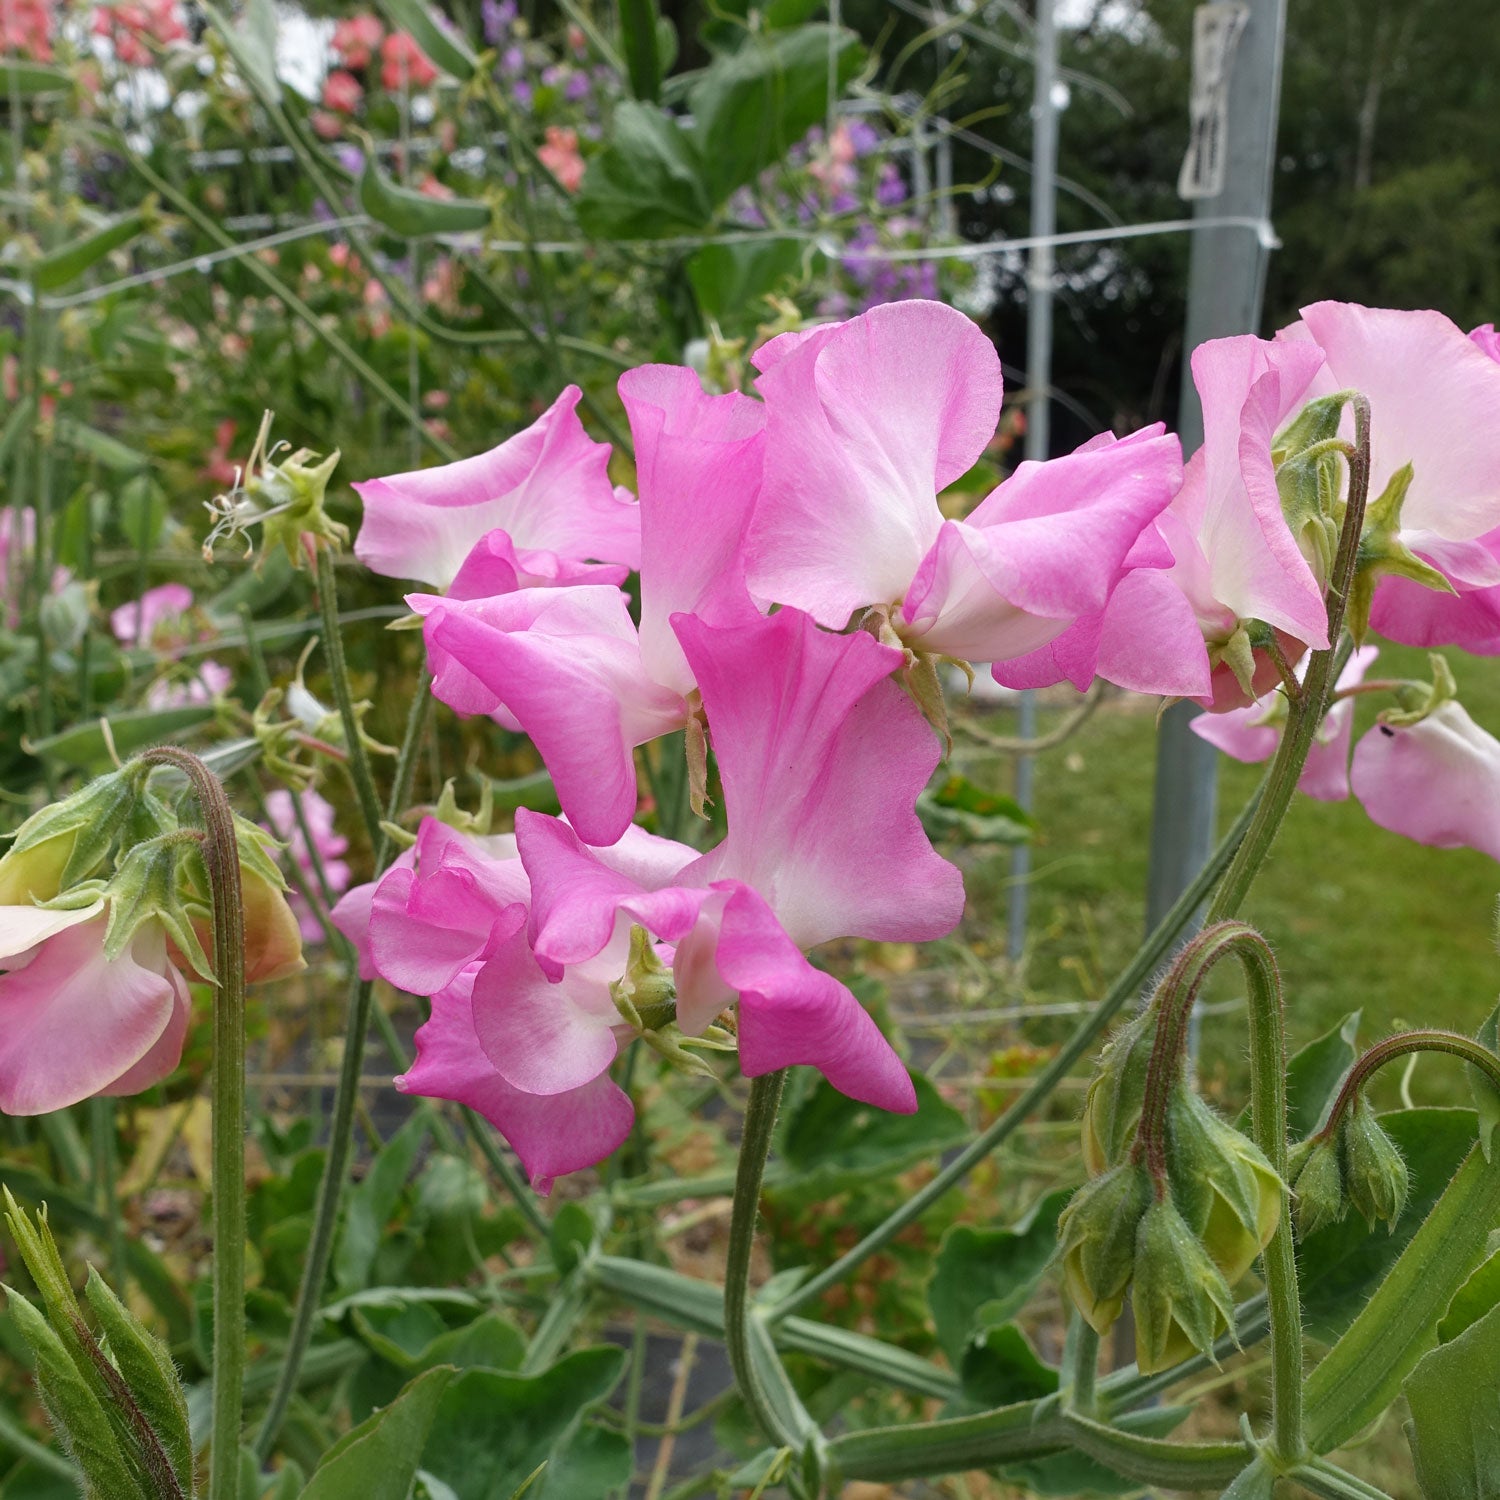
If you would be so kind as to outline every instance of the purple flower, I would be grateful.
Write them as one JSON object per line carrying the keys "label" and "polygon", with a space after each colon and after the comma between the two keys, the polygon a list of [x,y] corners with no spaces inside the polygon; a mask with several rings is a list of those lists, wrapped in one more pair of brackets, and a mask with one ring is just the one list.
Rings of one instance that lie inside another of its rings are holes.
{"label": "purple flower", "polygon": [[879,176],[876,187],[876,200],[879,205],[885,207],[892,206],[904,202],[908,195],[906,186],[897,167],[893,163],[887,162],[881,165]]}

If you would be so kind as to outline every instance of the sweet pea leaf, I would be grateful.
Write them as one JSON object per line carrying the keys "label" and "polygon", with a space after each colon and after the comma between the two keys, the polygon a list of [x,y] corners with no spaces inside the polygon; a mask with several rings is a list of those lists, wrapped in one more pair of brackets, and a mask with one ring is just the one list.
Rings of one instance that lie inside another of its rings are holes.
{"label": "sweet pea leaf", "polygon": [[784,1175],[778,1178],[777,1190],[826,1196],[870,1178],[894,1173],[917,1161],[931,1157],[966,1137],[968,1128],[961,1114],[944,1100],[927,1078],[914,1070],[912,1076],[919,1108],[911,1115],[895,1115],[852,1100],[820,1079],[798,1100],[784,1118],[777,1145]]}
{"label": "sweet pea leaf", "polygon": [[57,67],[10,57],[0,59],[0,97],[30,98],[70,90],[73,82],[67,72]]}
{"label": "sweet pea leaf", "polygon": [[549,1462],[536,1483],[527,1493],[541,1500],[602,1500],[629,1485],[633,1467],[631,1448],[624,1434],[585,1422],[571,1440]]}
{"label": "sweet pea leaf", "polygon": [[749,243],[710,244],[696,251],[686,264],[686,271],[703,312],[724,324],[732,318],[753,313],[762,298],[785,284],[801,271],[806,241],[790,238],[775,238]]}
{"label": "sweet pea leaf", "polygon": [[609,144],[589,162],[576,202],[578,221],[585,233],[597,239],[653,239],[698,230],[708,223],[712,211],[697,145],[672,116],[655,106],[631,99],[620,104],[612,117]]}
{"label": "sweet pea leaf", "polygon": [[1438,1323],[1437,1332],[1439,1343],[1447,1343],[1458,1337],[1500,1304],[1500,1249],[1496,1249],[1474,1272],[1454,1296],[1443,1319]]}
{"label": "sweet pea leaf", "polygon": [[343,1227],[334,1254],[335,1279],[340,1292],[350,1292],[365,1287],[383,1234],[396,1208],[406,1182],[411,1175],[427,1132],[427,1118],[418,1114],[401,1127],[376,1156],[365,1178],[349,1195]]}
{"label": "sweet pea leaf", "polygon": [[1032,836],[1033,820],[1012,798],[983,790],[961,775],[952,774],[937,787],[924,790],[917,799],[916,809],[929,835],[956,837],[965,842],[989,842],[1011,844],[1026,842]]}
{"label": "sweet pea leaf", "polygon": [[415,1378],[392,1404],[357,1427],[326,1453],[300,1500],[407,1500],[422,1453],[445,1393],[455,1373],[449,1368],[438,1368]]}
{"label": "sweet pea leaf", "polygon": [[1349,1068],[1358,1056],[1356,1040],[1362,1012],[1357,1010],[1348,1014],[1331,1030],[1299,1050],[1289,1061],[1287,1071],[1288,1129],[1292,1140],[1300,1140],[1316,1129]]}
{"label": "sweet pea leaf", "polygon": [[[565,1449],[577,1442],[582,1414],[606,1398],[619,1380],[625,1351],[610,1346],[578,1350],[539,1375],[527,1376],[480,1369],[469,1370],[453,1380],[437,1413],[423,1467],[453,1490],[460,1500],[508,1500],[541,1464],[561,1463]],[[555,1491],[556,1500],[600,1500],[619,1479],[597,1490]],[[608,1462],[590,1466],[593,1473],[609,1467]]]}
{"label": "sweet pea leaf", "polygon": [[688,93],[695,138],[713,202],[719,203],[779,159],[816,124],[822,123],[828,110],[829,56],[833,53],[837,87],[841,90],[860,68],[864,53],[853,33],[816,23],[783,32],[748,36],[737,51],[716,58]]}
{"label": "sweet pea leaf", "polygon": [[[1466,1068],[1477,1112],[1480,1144],[1487,1161],[1492,1153],[1495,1128],[1500,1122],[1500,1089],[1490,1077],[1479,1069],[1469,1064]],[[1496,1007],[1479,1031],[1476,1039],[1492,1054],[1500,1053],[1500,1007]]]}
{"label": "sweet pea leaf", "polygon": [[1426,1500],[1496,1500],[1500,1495],[1500,1308],[1494,1308],[1453,1340],[1425,1354],[1403,1384],[1411,1415],[1406,1428],[1419,1483]]}
{"label": "sweet pea leaf", "polygon": [[1410,1194],[1394,1234],[1371,1232],[1361,1216],[1351,1213],[1342,1221],[1310,1234],[1298,1247],[1299,1280],[1308,1332],[1316,1338],[1336,1339],[1360,1311],[1370,1294],[1409,1243],[1448,1184],[1474,1140],[1475,1116],[1468,1110],[1425,1108],[1383,1114],[1379,1120],[1401,1151],[1410,1171]]}
{"label": "sweet pea leaf", "polygon": [[966,1225],[955,1226],[944,1236],[927,1294],[938,1339],[954,1367],[960,1369],[965,1349],[976,1326],[987,1329],[1006,1322],[1025,1305],[1055,1251],[1057,1219],[1072,1192],[1060,1189],[1041,1198],[1027,1215],[1011,1229],[981,1229]]}
{"label": "sweet pea leaf", "polygon": [[994,1327],[983,1328],[972,1336],[962,1354],[960,1373],[966,1401],[977,1408],[990,1409],[1052,1394],[1060,1387],[1058,1371],[1041,1360],[1020,1328],[1013,1323],[1004,1323]]}
{"label": "sweet pea leaf", "polygon": [[[205,724],[216,716],[211,705],[198,704],[159,710],[133,710],[108,714],[108,722],[114,746],[121,759],[148,745],[173,742],[188,730]],[[97,718],[30,743],[31,750],[40,759],[48,758],[83,769],[105,769],[113,765],[108,742]]]}
{"label": "sweet pea leaf", "polygon": [[587,1256],[597,1237],[598,1229],[593,1218],[581,1204],[575,1202],[563,1205],[554,1216],[550,1228],[549,1236],[554,1262],[561,1275],[571,1271]]}

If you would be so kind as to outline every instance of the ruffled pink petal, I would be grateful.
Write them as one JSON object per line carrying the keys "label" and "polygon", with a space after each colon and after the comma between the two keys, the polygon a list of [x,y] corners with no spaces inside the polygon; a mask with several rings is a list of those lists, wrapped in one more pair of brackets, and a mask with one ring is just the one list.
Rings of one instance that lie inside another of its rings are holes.
{"label": "ruffled pink petal", "polygon": [[395,1081],[396,1088],[403,1093],[454,1100],[485,1116],[516,1150],[536,1191],[545,1195],[556,1177],[589,1167],[609,1156],[628,1136],[634,1116],[629,1098],[605,1073],[572,1092],[548,1096],[524,1093],[503,1080],[480,1045],[475,1028],[472,1001],[473,972],[469,972],[433,998],[431,1018],[416,1032],[417,1061]]}
{"label": "ruffled pink petal", "polygon": [[63,1108],[107,1089],[149,1055],[173,1020],[178,992],[170,979],[165,937],[158,924],[143,926],[130,948],[112,963],[105,958],[103,948],[106,918],[101,914],[52,934],[24,967],[0,976],[0,1111],[14,1115],[40,1114]]}
{"label": "ruffled pink petal", "polygon": [[1408,462],[1415,472],[1402,511],[1402,527],[1463,541],[1493,531],[1500,504],[1500,364],[1440,312],[1379,309],[1329,301],[1301,309],[1308,332],[1326,352],[1330,374],[1338,385],[1362,390],[1371,405],[1371,498],[1378,497],[1393,474]]}
{"label": "ruffled pink petal", "polygon": [[1216,714],[1202,713],[1190,722],[1191,731],[1232,758],[1244,763],[1257,763],[1270,759],[1279,746],[1283,721],[1275,717],[1276,704],[1274,700],[1261,699],[1247,706]]}
{"label": "ruffled pink petal", "polygon": [[[583,585],[565,589],[532,589],[484,600],[445,601],[413,596],[426,612],[425,632],[435,673],[434,693],[464,712],[490,712],[503,704],[532,739],[552,775],[562,807],[582,838],[592,844],[617,842],[631,822],[637,801],[633,748],[683,725],[688,712],[683,697],[655,683],[645,672],[635,629],[619,589]],[[468,683],[477,683],[492,696],[482,700],[467,692]]]}
{"label": "ruffled pink petal", "polygon": [[[1308,755],[1298,789],[1318,801],[1344,801],[1350,796],[1350,754],[1354,723],[1354,699],[1344,698],[1335,702],[1326,715]],[[1337,689],[1347,689],[1360,683],[1378,655],[1378,647],[1363,647],[1355,651],[1337,680]]]}
{"label": "ruffled pink petal", "polygon": [[1423,647],[1457,646],[1479,656],[1500,654],[1500,572],[1500,528],[1474,541],[1455,543],[1428,533],[1404,534],[1403,539],[1420,557],[1442,570],[1456,591],[1448,594],[1402,578],[1389,576],[1377,585],[1371,612],[1371,627],[1391,640]]}
{"label": "ruffled pink petal", "polygon": [[1493,324],[1483,324],[1471,330],[1468,336],[1490,359],[1500,362],[1500,335]]}
{"label": "ruffled pink petal", "polygon": [[142,1058],[106,1088],[99,1091],[106,1096],[119,1097],[137,1094],[168,1078],[179,1065],[191,1018],[191,995],[186,981],[180,971],[169,963],[165,975],[173,989],[172,1010],[167,1024],[158,1040]]}
{"label": "ruffled pink petal", "polygon": [[724,791],[728,836],[703,862],[703,878],[740,880],[758,891],[800,948],[845,935],[897,941],[925,941],[950,931],[962,914],[964,899],[961,873],[935,852],[915,811],[915,801],[937,764],[940,746],[913,701],[889,679],[903,655],[864,634],[828,635],[801,611],[786,609],[746,626],[720,630],[686,615],[672,621],[701,690]]}
{"label": "ruffled pink petal", "polygon": [[[924,560],[906,597],[902,615],[916,644],[929,650],[980,663],[1024,655],[1041,647],[1079,618],[1101,610],[1124,575],[1143,537],[1158,539],[1153,523],[1182,484],[1182,464],[1179,443],[1156,427],[1120,440],[1092,441],[1073,454],[1043,463],[1025,462],[963,522],[947,522]],[[1153,567],[1171,563],[1165,547]]]}
{"label": "ruffled pink petal", "polygon": [[123,644],[143,645],[150,642],[158,623],[184,615],[193,606],[194,592],[185,585],[173,582],[146,591],[139,599],[117,607],[110,613],[110,628],[116,639]]}
{"label": "ruffled pink petal", "polygon": [[743,555],[747,528],[760,487],[765,444],[766,407],[741,394],[707,395],[693,369],[649,364],[622,375],[618,389],[631,424],[636,454],[642,533],[640,638],[643,663],[654,680],[685,695],[695,684],[668,620],[674,613],[692,612],[714,624],[729,624],[758,614],[745,585]]}
{"label": "ruffled pink petal", "polygon": [[623,839],[609,849],[587,847],[564,821],[521,808],[516,814],[516,834],[521,858],[530,879],[532,895],[530,935],[538,960],[552,977],[557,977],[565,966],[583,963],[603,951],[612,938],[621,911],[662,940],[675,943],[690,931],[708,892],[680,882],[700,857],[691,847],[652,835],[632,825]]}
{"label": "ruffled pink petal", "polygon": [[1363,736],[1353,751],[1351,786],[1373,822],[1421,843],[1441,848],[1471,847],[1500,861],[1500,742],[1475,723],[1460,704],[1450,701],[1413,726],[1403,727],[1377,724]]}
{"label": "ruffled pink petal", "polygon": [[416,579],[442,591],[452,582],[477,541],[499,528],[519,549],[545,549],[566,558],[639,566],[639,516],[634,505],[622,501],[608,479],[609,445],[590,440],[577,416],[580,389],[569,385],[538,421],[487,453],[441,466],[354,484],[364,504],[364,519],[354,547],[356,554],[372,571],[391,577]]}
{"label": "ruffled pink petal", "polygon": [[726,982],[739,992],[739,1053],[742,1072],[751,1078],[792,1065],[813,1065],[839,1090],[854,1099],[897,1113],[915,1113],[917,1103],[914,1087],[906,1068],[857,999],[840,981],[812,967],[760,897],[744,886],[726,883],[729,893],[718,937],[716,963]]}
{"label": "ruffled pink petal", "polygon": [[935,495],[975,463],[995,431],[1003,391],[999,360],[989,339],[965,315],[933,301],[886,303],[826,332],[820,329],[790,345],[776,340],[755,356],[768,415],[765,477],[749,536],[747,579],[754,596],[808,610],[823,625],[840,629],[857,607],[900,601],[942,525]]}
{"label": "ruffled pink petal", "polygon": [[[359,978],[371,981],[378,977],[371,945],[371,926],[374,898],[379,881],[371,881],[349,889],[332,908],[330,916],[333,925],[350,943],[356,953]],[[398,871],[410,872],[415,868],[416,853],[414,847],[405,850],[396,858],[382,879],[389,878]]]}
{"label": "ruffled pink petal", "polygon": [[1302,342],[1275,343],[1242,336],[1206,342],[1193,352],[1192,367],[1204,410],[1203,516],[1197,540],[1209,563],[1213,598],[1240,619],[1260,619],[1317,648],[1327,646],[1327,622],[1321,587],[1297,545],[1283,515],[1271,454],[1272,437],[1301,400],[1323,357],[1316,345]]}
{"label": "ruffled pink petal", "polygon": [[624,564],[581,562],[544,549],[518,547],[504,530],[487,532],[471,549],[446,591],[447,597],[460,600],[487,597],[532,587],[556,587],[587,583],[619,586],[625,582],[630,570]]}
{"label": "ruffled pink petal", "polygon": [[613,964],[603,955],[592,965],[568,968],[556,983],[543,974],[521,930],[496,948],[476,972],[473,987],[473,1017],[477,1039],[496,1070],[510,1085],[532,1094],[556,1095],[580,1088],[606,1071],[618,1053],[616,1029],[623,1023],[609,990],[610,976],[617,978],[624,972],[628,942],[624,931],[607,952]]}
{"label": "ruffled pink petal", "polygon": [[482,841],[469,838],[433,818],[425,818],[419,831],[415,867],[394,868],[376,885],[370,923],[370,944],[373,966],[382,977],[409,993],[429,996],[451,983],[466,966],[487,954],[526,926],[529,886],[510,835]]}

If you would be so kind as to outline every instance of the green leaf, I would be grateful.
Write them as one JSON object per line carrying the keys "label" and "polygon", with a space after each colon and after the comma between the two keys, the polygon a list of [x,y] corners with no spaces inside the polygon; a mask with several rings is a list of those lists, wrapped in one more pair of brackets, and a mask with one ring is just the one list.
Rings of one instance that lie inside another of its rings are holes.
{"label": "green leaf", "polygon": [[564,1275],[576,1268],[588,1254],[597,1239],[598,1229],[593,1218],[581,1203],[571,1202],[563,1205],[553,1217],[549,1235],[554,1262],[559,1273]]}
{"label": "green leaf", "polygon": [[1496,1249],[1472,1274],[1454,1296],[1437,1328],[1437,1336],[1440,1343],[1450,1342],[1500,1304],[1500,1249]]}
{"label": "green leaf", "polygon": [[1224,1493],[1221,1500],[1272,1500],[1275,1494],[1277,1474],[1268,1465],[1263,1456],[1257,1456],[1235,1479]]}
{"label": "green leaf", "polygon": [[1298,1248],[1299,1282],[1308,1333],[1325,1340],[1337,1338],[1361,1310],[1372,1291],[1399,1258],[1446,1187],[1474,1140],[1474,1116],[1467,1110],[1428,1108],[1382,1114],[1380,1122],[1400,1149],[1408,1165],[1411,1180],[1409,1200],[1393,1234],[1375,1233],[1355,1214],[1308,1235]]}
{"label": "green leaf", "polygon": [[1500,1495],[1500,1308],[1495,1308],[1453,1340],[1423,1356],[1403,1385],[1411,1415],[1406,1428],[1421,1489],[1427,1500],[1496,1500]]}
{"label": "green leaf", "polygon": [[966,1137],[969,1129],[962,1115],[942,1098],[926,1076],[913,1071],[918,1108],[912,1115],[895,1115],[852,1100],[820,1078],[784,1116],[777,1143],[781,1169],[775,1182],[778,1196],[789,1189],[799,1195],[828,1196],[873,1177],[888,1176],[917,1161],[933,1156]]}
{"label": "green leaf", "polygon": [[685,267],[703,313],[722,323],[753,316],[765,296],[781,288],[801,272],[807,241],[791,238],[774,238],[755,242],[706,245],[694,253]]}
{"label": "green leaf", "polygon": [[24,99],[71,90],[72,82],[70,76],[60,68],[13,58],[0,59],[0,99],[14,95]]}
{"label": "green leaf", "polygon": [[[1480,1144],[1487,1160],[1491,1157],[1495,1129],[1500,1123],[1500,1089],[1489,1075],[1470,1065],[1465,1066],[1477,1111]],[[1476,1038],[1491,1054],[1500,1054],[1500,1006],[1497,1006],[1480,1029]]]}
{"label": "green leaf", "polygon": [[836,85],[840,92],[861,67],[864,53],[853,33],[818,23],[764,36],[750,35],[736,52],[716,58],[688,94],[698,151],[705,168],[711,201],[720,203],[786,154],[815,124],[823,123],[828,111],[829,55],[832,50]]}
{"label": "green leaf", "polygon": [[395,1211],[405,1185],[413,1170],[427,1134],[427,1117],[419,1114],[407,1121],[376,1155],[364,1180],[348,1195],[348,1204],[334,1256],[335,1283],[341,1292],[355,1291],[365,1287],[384,1232]]}
{"label": "green leaf", "polygon": [[421,0],[379,0],[380,8],[397,28],[410,32],[428,58],[439,68],[462,83],[472,79],[478,68],[478,59],[464,37],[441,23],[435,13]]}
{"label": "green leaf", "polygon": [[[508,1500],[541,1463],[557,1462],[576,1439],[583,1412],[607,1398],[619,1380],[625,1358],[624,1351],[610,1346],[579,1350],[538,1375],[528,1376],[475,1369],[457,1376],[447,1390],[433,1426],[423,1467],[450,1487],[461,1500]],[[566,1491],[544,1491],[550,1500],[562,1500]],[[567,1500],[588,1500],[587,1495],[567,1493]]]}
{"label": "green leaf", "polygon": [[712,206],[703,179],[703,169],[694,140],[660,108],[637,101],[625,101],[614,111],[608,145],[590,160],[576,202],[578,221],[585,233],[594,238],[637,239],[662,238],[703,228],[711,218]]}
{"label": "green leaf", "polygon": [[958,774],[952,774],[937,788],[924,790],[917,799],[916,809],[929,835],[939,836],[945,834],[970,842],[1023,843],[1031,837],[1034,824],[1030,816],[1010,797],[985,791]]}
{"label": "green leaf", "polygon": [[115,438],[69,416],[61,416],[57,418],[55,430],[59,442],[78,451],[86,457],[94,459],[104,467],[122,473],[135,473],[148,468],[150,461],[148,457]]}
{"label": "green leaf", "polygon": [[633,1468],[631,1448],[624,1434],[585,1422],[568,1443],[548,1462],[536,1484],[526,1494],[540,1500],[606,1500],[629,1485]]}
{"label": "green leaf", "polygon": [[187,1405],[178,1372],[167,1347],[141,1324],[91,1266],[86,1286],[86,1296],[109,1342],[109,1351],[135,1401],[150,1426],[185,1496],[193,1493],[194,1447],[189,1428]]}
{"label": "green leaf", "polygon": [[357,1427],[326,1454],[300,1500],[406,1500],[442,1400],[455,1374],[450,1368],[438,1368],[415,1378],[392,1404]]}
{"label": "green leaf", "polygon": [[976,1408],[991,1409],[1052,1394],[1060,1388],[1058,1371],[1041,1360],[1020,1328],[1009,1322],[978,1330],[970,1339],[962,1354],[960,1372],[965,1399]]}
{"label": "green leaf", "polygon": [[[212,721],[215,710],[209,705],[185,705],[177,708],[155,710],[145,709],[111,713],[107,717],[114,746],[122,760],[137,750],[159,742],[173,742],[186,731]],[[67,729],[29,744],[30,751],[39,758],[48,758],[85,769],[104,769],[113,765],[108,743],[97,719]]]}
{"label": "green leaf", "polygon": [[1358,1055],[1356,1040],[1362,1012],[1357,1010],[1343,1017],[1337,1026],[1299,1050],[1289,1061],[1287,1071],[1288,1129],[1291,1140],[1301,1140],[1317,1128],[1348,1070]]}
{"label": "green leaf", "polygon": [[661,94],[662,66],[659,50],[659,18],[655,0],[622,0],[619,7],[622,47],[625,57],[631,90],[635,99],[658,104]]}
{"label": "green leaf", "polygon": [[41,257],[31,268],[31,280],[40,291],[55,291],[75,280],[107,254],[128,243],[146,228],[146,215],[142,210],[120,216],[81,238],[77,238]]}
{"label": "green leaf", "polygon": [[482,231],[489,227],[492,220],[491,206],[482,201],[457,198],[437,198],[396,183],[380,170],[374,154],[370,153],[360,180],[359,197],[361,206],[372,219],[396,235],[410,239],[439,235]]}
{"label": "green leaf", "polygon": [[964,1351],[975,1329],[986,1330],[1009,1321],[1025,1305],[1052,1258],[1056,1245],[1056,1222],[1072,1192],[1060,1189],[1041,1198],[1027,1215],[1011,1229],[981,1229],[966,1225],[953,1226],[944,1237],[927,1293],[938,1341],[956,1368],[960,1366]]}
{"label": "green leaf", "polygon": [[244,80],[268,108],[274,110],[281,104],[282,92],[276,69],[275,50],[277,23],[273,0],[248,0],[243,26],[236,27],[208,0],[201,0],[201,7],[223,39],[227,50]]}

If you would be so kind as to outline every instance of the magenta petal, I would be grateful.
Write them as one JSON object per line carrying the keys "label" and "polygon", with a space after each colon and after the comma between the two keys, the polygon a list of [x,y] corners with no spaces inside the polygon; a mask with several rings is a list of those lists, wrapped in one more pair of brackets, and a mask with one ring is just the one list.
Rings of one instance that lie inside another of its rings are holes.
{"label": "magenta petal", "polygon": [[608,849],[586,847],[564,821],[521,809],[516,814],[516,837],[532,890],[530,934],[538,959],[555,978],[565,965],[582,963],[600,953],[611,940],[621,910],[664,942],[676,942],[690,931],[708,892],[677,885],[677,878],[700,857],[694,849],[631,827],[620,842]]}
{"label": "magenta petal", "polygon": [[568,968],[555,984],[543,973],[531,951],[524,931],[518,931],[479,967],[473,982],[473,1018],[478,1041],[502,1079],[530,1094],[557,1095],[583,1086],[607,1070],[618,1052],[615,1028],[623,1023],[609,989],[609,973],[618,978],[625,968],[625,942],[616,943],[615,962]]}
{"label": "magenta petal", "polygon": [[706,395],[694,370],[653,364],[631,370],[619,379],[619,392],[629,418],[635,443],[642,531],[640,639],[643,663],[653,679],[686,695],[695,684],[668,620],[677,612],[692,612],[714,624],[725,624],[757,615],[744,581],[745,535],[760,487],[767,415],[762,404],[737,393]]}
{"label": "magenta petal", "polygon": [[364,516],[354,552],[372,571],[391,577],[415,579],[445,591],[478,541],[498,528],[519,548],[547,550],[576,561],[593,560],[639,566],[639,516],[634,506],[621,500],[608,479],[609,445],[590,440],[576,415],[580,389],[569,385],[537,422],[487,453],[445,465],[354,484],[364,504]]}
{"label": "magenta petal", "polygon": [[623,564],[581,562],[544,549],[518,548],[507,532],[497,529],[486,534],[472,548],[446,591],[449,598],[461,600],[488,597],[530,587],[554,587],[588,583],[618,586],[624,583],[630,570]]}
{"label": "magenta petal", "polygon": [[50,936],[25,966],[0,976],[0,1111],[14,1115],[40,1114],[63,1108],[108,1089],[149,1055],[173,1020],[178,993],[168,974],[165,938],[158,924],[147,924],[127,951],[111,963],[103,954],[105,916],[98,915]]}
{"label": "magenta petal", "polygon": [[738,879],[759,891],[800,948],[845,935],[897,941],[933,939],[953,929],[964,902],[961,873],[935,852],[915,811],[915,802],[940,758],[938,742],[913,702],[889,678],[903,656],[862,632],[840,637],[820,631],[808,615],[786,608],[751,625],[719,630],[686,615],[672,621],[701,689],[723,786],[729,834],[704,860],[705,879]]}
{"label": "magenta petal", "polygon": [[417,1060],[394,1084],[403,1093],[454,1100],[484,1116],[515,1148],[536,1191],[546,1195],[554,1178],[594,1165],[615,1150],[628,1136],[634,1117],[630,1100],[605,1073],[570,1093],[547,1096],[527,1094],[504,1082],[478,1042],[472,1010],[472,974],[467,974],[433,998],[431,1018],[416,1032]]}
{"label": "magenta petal", "polygon": [[805,609],[824,625],[840,629],[857,607],[900,601],[943,522],[935,496],[976,462],[995,431],[1003,391],[999,360],[987,336],[964,315],[938,302],[904,301],[876,307],[848,322],[785,345],[779,339],[756,356],[768,416],[765,475],[749,534],[747,579],[756,597]]}
{"label": "magenta petal", "polygon": [[526,926],[529,887],[510,836],[482,841],[469,838],[430,817],[422,822],[415,850],[415,867],[394,868],[379,882],[374,895],[370,925],[370,945],[374,969],[385,979],[409,993],[430,996],[450,983],[462,969]]}
{"label": "magenta petal", "polygon": [[[682,697],[652,681],[642,665],[639,641],[619,589],[583,585],[559,590],[532,589],[490,599],[431,603],[426,623],[428,645],[445,658],[494,696],[488,707],[464,710],[489,712],[502,703],[533,740],[552,775],[565,813],[586,842],[609,845],[619,839],[631,822],[637,801],[633,748],[683,725],[688,711]],[[441,669],[433,691],[448,701]]]}
{"label": "magenta petal", "polygon": [[[360,979],[371,980],[378,977],[371,948],[370,932],[374,898],[379,881],[371,881],[349,889],[331,909],[330,918],[335,927],[355,949]],[[414,847],[405,850],[396,858],[382,879],[389,878],[398,871],[410,871],[415,867],[416,852]]]}
{"label": "magenta petal", "polygon": [[146,591],[140,598],[115,608],[109,615],[111,631],[122,644],[148,645],[159,623],[184,615],[192,606],[194,599],[193,591],[181,583],[167,583]]}
{"label": "magenta petal", "polygon": [[1353,752],[1351,786],[1374,823],[1419,842],[1441,848],[1472,847],[1500,861],[1500,742],[1475,723],[1460,704],[1450,701],[1413,726],[1402,727],[1377,724],[1363,736]]}
{"label": "magenta petal", "polygon": [[726,982],[739,992],[739,1049],[742,1072],[750,1078],[796,1064],[815,1066],[835,1088],[855,1099],[897,1113],[914,1113],[918,1103],[909,1073],[872,1019],[842,982],[812,967],[754,891],[726,883],[731,892],[725,908],[717,946],[716,963]]}

